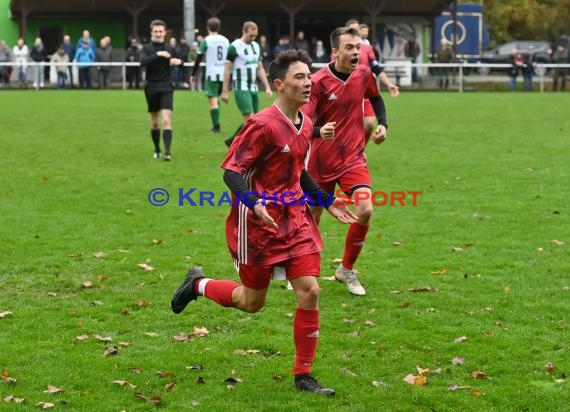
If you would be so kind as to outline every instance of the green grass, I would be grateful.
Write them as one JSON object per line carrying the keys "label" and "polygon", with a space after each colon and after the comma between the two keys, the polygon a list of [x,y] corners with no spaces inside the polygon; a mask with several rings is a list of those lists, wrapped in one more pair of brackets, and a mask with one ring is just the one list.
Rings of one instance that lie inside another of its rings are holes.
{"label": "green grass", "polygon": [[[3,93],[0,141],[0,310],[14,313],[0,320],[0,367],[18,382],[0,381],[0,395],[26,398],[21,406],[0,401],[0,409],[37,410],[36,402],[48,401],[65,410],[179,410],[193,408],[212,411],[342,410],[363,411],[563,411],[570,402],[567,375],[570,371],[568,311],[570,276],[570,209],[568,204],[570,169],[570,94],[403,93],[398,99],[387,98],[390,124],[388,143],[367,148],[376,191],[423,191],[416,206],[377,207],[367,242],[357,266],[368,293],[364,298],[351,297],[342,285],[321,279],[321,336],[314,371],[320,381],[338,390],[331,400],[294,391],[291,380],[293,350],[291,313],[295,308],[293,295],[276,282],[271,287],[266,308],[254,315],[221,308],[202,298],[177,317],[170,312],[169,301],[189,265],[200,262],[211,277],[237,279],[225,242],[224,225],[228,207],[176,206],[177,188],[223,192],[220,163],[225,153],[224,136],[211,135],[205,96],[182,91],[175,96],[173,162],[153,161],[143,92],[87,92],[25,91]],[[332,275],[333,259],[341,257],[346,227],[323,218],[323,277]],[[407,374],[417,375],[416,367],[442,370],[440,375],[427,375],[429,385],[417,388],[402,381]],[[222,128],[229,133],[241,121],[234,103],[222,107]],[[170,191],[171,203],[162,207],[150,206],[146,194],[157,186]],[[205,326],[210,334],[186,343],[173,342],[173,336]],[[154,407],[133,395],[159,396],[162,402]],[[103,356],[106,347],[128,342],[115,356]],[[229,391],[224,380],[232,375],[245,381]],[[447,390],[453,384],[471,386],[474,392]],[[238,356],[235,349],[257,349],[261,353]],[[438,291],[413,293],[408,290],[429,285]],[[43,393],[49,384],[65,390],[58,394]],[[136,389],[114,385],[116,379],[137,385]],[[473,379],[472,371],[482,370],[489,379]],[[94,335],[113,338],[112,344],[97,341]],[[464,365],[452,366],[453,357],[464,357]],[[558,368],[550,375],[544,367],[549,361]],[[153,272],[136,267],[140,262],[154,266]],[[169,371],[173,376],[159,377],[157,371]],[[462,335],[469,339],[461,344],[453,341]],[[82,286],[86,279],[94,283],[92,289]],[[94,258],[94,252],[106,252],[106,257]],[[186,368],[201,363],[203,371]],[[173,382],[177,385],[169,392],[164,386]],[[431,273],[447,269],[445,276]],[[86,342],[75,339],[88,334]]]}

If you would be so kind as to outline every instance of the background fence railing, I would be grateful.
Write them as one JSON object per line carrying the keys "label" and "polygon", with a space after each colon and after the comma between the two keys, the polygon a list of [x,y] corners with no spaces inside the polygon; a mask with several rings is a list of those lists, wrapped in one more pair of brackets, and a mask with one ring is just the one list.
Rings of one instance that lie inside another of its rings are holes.
{"label": "background fence railing", "polygon": [[[437,88],[437,82],[449,78],[450,89],[463,93],[470,84],[486,82],[508,84],[510,77],[511,64],[463,63],[413,63],[408,59],[393,59],[384,63],[383,68],[390,79],[404,89],[408,87],[419,89]],[[55,65],[72,67],[74,85],[78,84],[79,79],[78,68],[85,67],[86,63],[76,63],[28,62],[24,64],[17,62],[1,62],[0,67],[11,67],[10,85],[16,85],[20,82],[18,74],[21,67],[25,67],[28,83],[34,83],[33,81],[38,69],[45,71],[41,74],[44,84],[57,85],[57,75]],[[109,79],[113,87],[127,89],[127,67],[140,67],[139,63],[121,62],[97,62],[86,65],[91,67],[92,83],[97,84],[97,69],[101,67],[110,67]],[[564,76],[570,77],[570,63],[560,64],[541,64],[534,66],[533,84],[539,84],[539,91],[544,92],[546,83],[551,81],[553,71],[562,71]],[[194,63],[185,63],[185,67],[189,78]],[[314,63],[313,68],[325,67],[326,63]],[[41,86],[39,82],[33,86],[38,90]],[[141,67],[142,78],[144,81],[144,71]],[[431,82],[433,86],[426,86]],[[522,80],[522,75],[518,77]]]}

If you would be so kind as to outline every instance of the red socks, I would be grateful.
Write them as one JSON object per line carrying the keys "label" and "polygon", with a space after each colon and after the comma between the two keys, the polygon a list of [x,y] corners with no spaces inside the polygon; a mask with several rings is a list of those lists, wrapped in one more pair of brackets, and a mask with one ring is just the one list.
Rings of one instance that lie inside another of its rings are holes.
{"label": "red socks", "polygon": [[355,223],[350,225],[346,238],[345,245],[345,251],[342,262],[342,266],[347,269],[352,270],[357,259],[364,245],[369,226],[364,226],[358,223]]}
{"label": "red socks", "polygon": [[[228,280],[219,280],[209,279],[205,287],[203,295],[209,299],[214,301],[222,306],[227,307],[233,307],[232,294],[233,290],[239,286],[239,284],[235,282]],[[197,294],[198,292],[199,284],[206,279],[202,279],[195,283],[195,290]]]}
{"label": "red socks", "polygon": [[319,310],[310,310],[297,308],[295,315],[293,326],[294,330],[294,340],[296,352],[295,356],[294,375],[305,374],[311,373],[311,365],[314,360],[319,334]]}

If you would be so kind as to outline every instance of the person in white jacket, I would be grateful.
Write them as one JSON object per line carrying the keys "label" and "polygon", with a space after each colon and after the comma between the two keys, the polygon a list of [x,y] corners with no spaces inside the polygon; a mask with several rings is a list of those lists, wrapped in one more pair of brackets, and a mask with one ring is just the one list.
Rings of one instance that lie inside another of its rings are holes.
{"label": "person in white jacket", "polygon": [[17,69],[18,71],[18,78],[20,83],[20,87],[27,87],[27,65],[29,54],[28,46],[25,43],[24,38],[19,38],[16,45],[13,48],[13,54],[15,62],[18,63]]}

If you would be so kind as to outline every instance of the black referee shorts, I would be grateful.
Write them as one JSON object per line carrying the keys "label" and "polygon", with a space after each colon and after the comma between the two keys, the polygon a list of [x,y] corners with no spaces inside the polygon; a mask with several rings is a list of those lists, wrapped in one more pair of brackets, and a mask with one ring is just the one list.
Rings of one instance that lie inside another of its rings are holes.
{"label": "black referee shorts", "polygon": [[158,112],[163,109],[173,110],[173,88],[171,82],[148,82],[145,87],[145,95],[148,107],[148,113]]}

